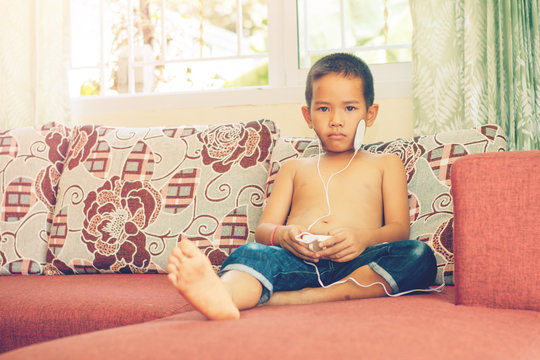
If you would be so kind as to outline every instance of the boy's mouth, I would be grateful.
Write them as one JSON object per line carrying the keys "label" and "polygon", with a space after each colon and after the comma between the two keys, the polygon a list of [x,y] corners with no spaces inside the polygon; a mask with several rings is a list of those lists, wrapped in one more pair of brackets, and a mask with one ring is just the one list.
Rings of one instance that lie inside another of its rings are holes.
{"label": "boy's mouth", "polygon": [[328,135],[329,138],[334,139],[341,139],[345,137],[346,137],[346,135],[342,133],[332,133]]}

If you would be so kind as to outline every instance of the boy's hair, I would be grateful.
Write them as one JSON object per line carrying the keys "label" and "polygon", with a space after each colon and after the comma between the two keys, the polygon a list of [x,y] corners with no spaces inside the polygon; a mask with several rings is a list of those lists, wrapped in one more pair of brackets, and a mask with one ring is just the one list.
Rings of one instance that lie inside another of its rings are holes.
{"label": "boy's hair", "polygon": [[307,76],[305,95],[307,105],[310,109],[313,93],[313,83],[320,78],[328,74],[339,74],[345,77],[350,77],[361,78],[363,85],[363,94],[367,109],[373,104],[374,98],[373,78],[370,70],[366,63],[361,59],[354,55],[345,53],[335,53],[324,57],[318,60],[311,68]]}

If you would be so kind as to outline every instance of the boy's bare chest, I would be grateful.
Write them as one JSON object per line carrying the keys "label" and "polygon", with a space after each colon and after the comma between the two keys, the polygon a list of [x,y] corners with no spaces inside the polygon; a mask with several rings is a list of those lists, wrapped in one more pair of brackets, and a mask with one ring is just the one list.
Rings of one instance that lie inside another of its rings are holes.
{"label": "boy's bare chest", "polygon": [[351,167],[340,173],[333,176],[329,182],[329,177],[334,172],[321,170],[322,182],[316,167],[299,169],[295,176],[291,216],[296,217],[299,222],[304,223],[328,213],[327,196],[331,206],[331,216],[326,219],[325,223],[332,223],[336,226],[351,226],[357,224],[360,218],[372,225],[378,224],[382,216],[382,175],[378,169],[371,167]]}
{"label": "boy's bare chest", "polygon": [[380,194],[382,185],[382,174],[376,167],[363,166],[351,167],[339,173],[337,171],[321,169],[319,173],[316,167],[307,167],[299,169],[295,175],[294,182],[294,191],[300,193],[308,195],[315,195],[316,192],[322,192],[323,196],[325,191],[325,186],[337,196],[343,195],[350,196],[354,194],[359,195],[373,195]]}

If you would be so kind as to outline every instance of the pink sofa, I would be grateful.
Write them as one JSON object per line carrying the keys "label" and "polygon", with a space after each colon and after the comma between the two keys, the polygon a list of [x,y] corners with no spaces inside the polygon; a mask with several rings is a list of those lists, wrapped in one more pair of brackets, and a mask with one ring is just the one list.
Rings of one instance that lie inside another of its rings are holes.
{"label": "pink sofa", "polygon": [[[276,358],[410,358],[533,359],[540,358],[540,275],[537,213],[540,209],[540,152],[501,152],[506,144],[499,128],[491,126],[364,146],[367,151],[399,153],[407,169],[411,215],[411,237],[427,242],[435,251],[439,265],[438,283],[447,282],[444,292],[302,306],[260,307],[242,313],[240,321],[207,322],[169,285],[163,270],[169,250],[184,236],[196,241],[217,268],[230,251],[252,239],[255,224],[281,163],[291,157],[314,155],[314,139],[283,138],[273,122],[258,121],[239,125],[135,129],[100,127],[65,127],[59,124],[0,132],[0,173],[2,202],[0,216],[0,276],[0,359],[56,358],[195,358],[199,359]],[[25,204],[13,205],[14,198]]]}

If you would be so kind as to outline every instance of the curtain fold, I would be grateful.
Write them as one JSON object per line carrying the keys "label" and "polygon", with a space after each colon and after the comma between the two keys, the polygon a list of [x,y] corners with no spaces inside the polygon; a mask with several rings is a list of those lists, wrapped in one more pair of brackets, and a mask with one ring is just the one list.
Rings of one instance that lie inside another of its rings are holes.
{"label": "curtain fold", "polygon": [[508,136],[509,150],[521,150],[540,149],[540,45],[539,0],[410,0],[413,23],[413,99],[415,119],[415,131],[418,135],[462,128],[469,128],[488,123],[498,123]]}
{"label": "curtain fold", "polygon": [[0,0],[0,6],[3,10],[0,15],[0,130],[31,125],[38,125],[53,121],[70,123],[70,105],[67,72],[69,62],[70,36],[70,21],[69,0]]}

